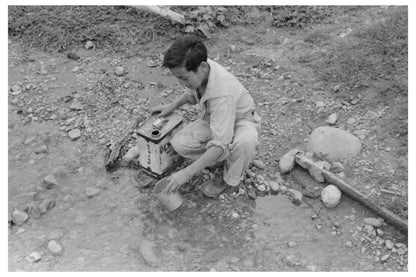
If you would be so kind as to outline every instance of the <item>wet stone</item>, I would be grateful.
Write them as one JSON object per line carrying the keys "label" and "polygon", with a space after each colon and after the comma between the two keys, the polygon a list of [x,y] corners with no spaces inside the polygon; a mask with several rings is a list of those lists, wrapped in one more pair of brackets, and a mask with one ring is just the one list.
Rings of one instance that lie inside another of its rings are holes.
{"label": "wet stone", "polygon": [[12,216],[12,222],[17,225],[22,225],[27,221],[29,217],[28,214],[20,210],[17,209],[13,211]]}
{"label": "wet stone", "polygon": [[47,247],[49,251],[56,255],[61,255],[63,250],[62,246],[56,241],[54,240],[52,240],[48,242],[48,246]]}

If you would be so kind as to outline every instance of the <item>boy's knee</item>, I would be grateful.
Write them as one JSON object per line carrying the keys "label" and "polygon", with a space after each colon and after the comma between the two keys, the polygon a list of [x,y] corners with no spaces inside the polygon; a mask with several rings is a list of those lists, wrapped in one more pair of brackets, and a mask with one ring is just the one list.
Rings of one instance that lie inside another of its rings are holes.
{"label": "boy's knee", "polygon": [[185,151],[184,144],[182,143],[183,141],[182,135],[181,137],[179,132],[172,138],[170,142],[173,148],[179,155],[183,155]]}
{"label": "boy's knee", "polygon": [[249,137],[247,138],[243,138],[239,140],[234,142],[233,152],[244,152],[248,154],[254,154],[256,150],[259,143],[258,142],[256,139],[250,139]]}

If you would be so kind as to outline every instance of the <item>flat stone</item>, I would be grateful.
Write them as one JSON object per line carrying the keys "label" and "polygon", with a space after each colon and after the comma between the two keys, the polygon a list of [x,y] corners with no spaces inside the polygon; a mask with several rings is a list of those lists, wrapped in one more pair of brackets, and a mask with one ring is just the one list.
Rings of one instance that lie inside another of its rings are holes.
{"label": "flat stone", "polygon": [[68,132],[68,136],[69,136],[71,140],[75,140],[79,138],[80,136],[81,138],[81,131],[78,129],[74,129]]}
{"label": "flat stone", "polygon": [[298,149],[292,149],[280,158],[279,163],[280,172],[282,173],[286,173],[290,172],[295,165],[295,158],[297,153],[301,152],[303,152]]}
{"label": "flat stone", "polygon": [[364,218],[363,221],[364,223],[372,226],[377,228],[381,226],[384,222],[385,221],[381,218]]}
{"label": "flat stone", "polygon": [[48,242],[48,246],[47,247],[49,251],[56,255],[61,255],[63,250],[62,246],[56,241],[54,240],[52,240]]}
{"label": "flat stone", "polygon": [[57,186],[58,183],[54,175],[50,174],[48,175],[43,179],[43,183],[45,184],[46,189],[51,189]]}
{"label": "flat stone", "polygon": [[91,198],[97,195],[101,192],[101,189],[97,188],[90,187],[86,189],[86,194],[88,198]]}
{"label": "flat stone", "polygon": [[350,133],[341,129],[327,126],[322,126],[315,129],[311,134],[309,138],[307,146],[307,150],[316,154],[325,156],[328,160],[336,160],[354,157],[356,155],[360,152],[361,148],[361,142],[357,137]]}
{"label": "flat stone", "polygon": [[332,185],[327,185],[321,192],[321,197],[324,204],[327,208],[333,208],[338,205],[341,199],[342,194],[341,192],[336,186]]}
{"label": "flat stone", "polygon": [[12,222],[17,225],[22,225],[28,220],[29,216],[28,214],[20,210],[16,209],[15,209],[12,214]]}

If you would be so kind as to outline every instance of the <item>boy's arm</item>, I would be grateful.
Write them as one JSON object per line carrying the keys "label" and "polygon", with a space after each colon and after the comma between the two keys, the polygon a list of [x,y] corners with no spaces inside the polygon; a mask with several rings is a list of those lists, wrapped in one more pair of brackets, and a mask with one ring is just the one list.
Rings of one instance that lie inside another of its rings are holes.
{"label": "boy's arm", "polygon": [[174,110],[180,107],[185,104],[190,103],[188,104],[193,104],[190,99],[188,93],[183,93],[182,95],[170,104],[171,106],[172,104],[172,110]]}
{"label": "boy's arm", "polygon": [[187,167],[173,174],[169,178],[169,183],[166,187],[166,192],[171,192],[176,190],[190,179],[196,174],[206,167],[210,166],[222,155],[223,151],[222,147],[217,146],[213,146],[208,148],[206,152],[190,165]]}

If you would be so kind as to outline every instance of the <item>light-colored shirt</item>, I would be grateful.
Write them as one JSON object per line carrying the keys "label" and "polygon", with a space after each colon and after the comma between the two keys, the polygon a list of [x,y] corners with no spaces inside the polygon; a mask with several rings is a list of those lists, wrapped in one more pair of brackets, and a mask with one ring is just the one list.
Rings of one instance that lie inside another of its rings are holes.
{"label": "light-colored shirt", "polygon": [[192,104],[199,104],[201,108],[201,118],[209,122],[210,127],[212,134],[212,140],[208,142],[206,148],[213,146],[219,146],[224,150],[219,160],[223,160],[229,155],[228,146],[232,141],[234,134],[234,129],[236,121],[251,117],[255,107],[253,99],[248,92],[235,76],[234,76],[223,67],[214,61],[208,59],[208,63],[210,67],[210,71],[207,84],[205,91],[200,100],[196,91],[188,92],[187,96]]}

